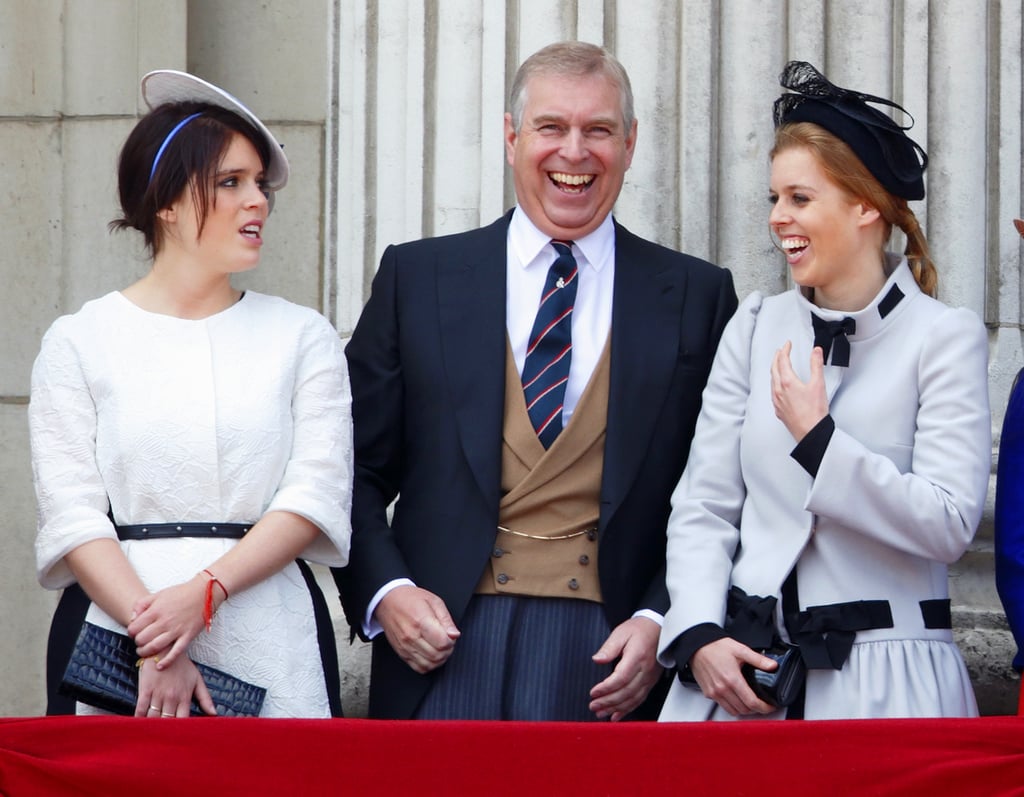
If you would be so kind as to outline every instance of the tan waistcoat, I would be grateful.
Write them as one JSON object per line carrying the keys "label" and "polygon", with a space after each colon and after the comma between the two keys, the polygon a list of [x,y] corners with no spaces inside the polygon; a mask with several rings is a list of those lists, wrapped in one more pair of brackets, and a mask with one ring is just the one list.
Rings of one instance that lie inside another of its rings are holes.
{"label": "tan waistcoat", "polygon": [[491,558],[476,589],[478,594],[511,594],[541,597],[562,597],[601,601],[597,567],[598,552],[597,535],[609,389],[610,355],[607,343],[569,423],[547,451],[540,442],[528,416],[521,382],[510,347],[507,347],[502,466],[502,494],[498,530]]}

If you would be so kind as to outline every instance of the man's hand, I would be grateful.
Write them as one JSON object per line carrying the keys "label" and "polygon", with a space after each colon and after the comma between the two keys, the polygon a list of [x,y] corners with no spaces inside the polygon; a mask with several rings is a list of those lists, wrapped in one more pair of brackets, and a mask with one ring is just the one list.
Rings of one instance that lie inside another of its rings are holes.
{"label": "man's hand", "polygon": [[663,672],[663,668],[657,662],[656,657],[660,626],[647,617],[634,617],[617,626],[592,659],[599,664],[608,664],[619,659],[611,675],[593,687],[590,692],[591,702],[588,708],[600,718],[610,717],[612,721],[619,721],[642,703]]}
{"label": "man's hand", "polygon": [[435,669],[445,662],[454,650],[454,645],[461,633],[455,625],[443,601],[436,595],[424,589],[408,585],[394,588],[381,599],[374,612],[374,616],[383,629],[388,641],[397,654],[416,672],[423,674]]}
{"label": "man's hand", "polygon": [[773,659],[764,656],[731,638],[722,638],[699,648],[690,660],[690,667],[704,695],[717,703],[731,715],[768,714],[774,712],[776,708],[758,698],[745,680],[741,669],[744,662],[764,671],[774,671],[778,665]]}

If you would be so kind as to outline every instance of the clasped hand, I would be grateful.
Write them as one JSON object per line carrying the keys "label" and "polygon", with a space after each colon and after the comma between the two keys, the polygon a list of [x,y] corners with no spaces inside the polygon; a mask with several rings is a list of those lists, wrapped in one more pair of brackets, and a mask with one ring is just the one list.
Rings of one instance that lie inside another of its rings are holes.
{"label": "clasped hand", "polygon": [[139,657],[149,658],[160,654],[156,669],[163,670],[171,666],[179,656],[184,657],[190,643],[203,628],[203,612],[207,581],[200,574],[191,580],[166,588],[136,600],[126,632],[135,640]]}
{"label": "clasped hand", "polygon": [[186,656],[181,656],[167,665],[162,655],[143,660],[140,666],[138,698],[135,713],[135,717],[167,717],[189,718],[193,696],[203,711],[210,715],[216,715],[215,706],[201,675],[193,662]]}
{"label": "clasped hand", "polygon": [[133,606],[132,617],[126,631],[135,640],[138,654],[143,660],[139,674],[139,694],[135,716],[188,717],[193,696],[205,713],[216,714],[213,702],[199,672],[187,655],[188,646],[203,628],[203,603],[205,599],[206,583],[201,575],[188,581],[169,587],[137,600]]}

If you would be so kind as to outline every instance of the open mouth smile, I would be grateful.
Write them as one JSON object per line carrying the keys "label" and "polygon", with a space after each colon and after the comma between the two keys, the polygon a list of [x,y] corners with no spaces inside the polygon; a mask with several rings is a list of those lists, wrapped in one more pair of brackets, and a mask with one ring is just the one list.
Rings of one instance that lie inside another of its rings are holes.
{"label": "open mouth smile", "polygon": [[806,250],[810,242],[806,237],[798,236],[787,236],[780,239],[780,246],[787,256],[787,260],[794,261]]}
{"label": "open mouth smile", "polygon": [[562,192],[574,194],[582,194],[591,186],[595,178],[595,175],[589,174],[572,174],[556,172],[549,172],[548,177],[556,187]]}

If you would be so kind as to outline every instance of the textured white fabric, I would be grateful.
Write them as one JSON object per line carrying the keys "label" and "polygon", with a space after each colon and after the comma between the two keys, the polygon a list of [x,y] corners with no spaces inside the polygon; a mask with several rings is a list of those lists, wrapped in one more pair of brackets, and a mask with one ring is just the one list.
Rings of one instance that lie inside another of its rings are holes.
{"label": "textured white fabric", "polygon": [[[310,309],[250,291],[232,307],[203,320],[185,320],[143,311],[116,291],[85,305],[78,313],[58,319],[47,333],[33,370],[29,416],[39,519],[36,549],[39,582],[47,588],[62,588],[74,580],[62,557],[90,539],[117,538],[107,516],[108,498],[118,524],[180,521],[253,523],[269,510],[287,510],[309,519],[324,531],[302,557],[328,565],[345,565],[349,550],[352,467],[350,396],[345,359],[337,334],[323,316]],[[293,563],[277,575],[232,596],[219,608],[211,634],[201,633],[189,648],[191,657],[268,688],[265,716],[329,716],[310,594],[298,569]],[[122,549],[150,591],[186,581],[223,554],[236,541],[186,538],[121,542]],[[123,633],[124,629],[94,605],[88,619]]]}
{"label": "textured white fabric", "polygon": [[[836,428],[814,479],[789,455],[796,443],[775,414],[770,395],[770,371],[773,354],[790,340],[795,373],[806,382],[813,343],[810,310],[829,320],[845,315],[812,307],[797,289],[764,300],[756,293],[743,302],[724,333],[706,391],[687,468],[673,496],[668,534],[667,579],[671,600],[660,642],[661,662],[672,667],[670,645],[683,632],[701,623],[723,623],[727,590],[733,583],[752,595],[775,596],[796,561],[801,608],[858,600],[889,600],[895,627],[858,632],[851,656],[841,671],[813,671],[808,686],[805,717],[944,716],[977,714],[968,676],[949,629],[924,628],[919,601],[948,598],[947,565],[966,551],[981,517],[990,469],[991,431],[987,390],[987,338],[980,320],[968,310],[949,308],[921,293],[904,261],[899,262],[875,301],[857,314],[849,367],[825,366],[826,390]],[[676,683],[664,707],[663,719],[704,719],[715,704]],[[905,297],[883,319],[878,305],[896,285]]]}

